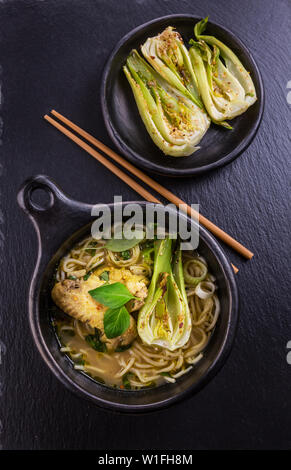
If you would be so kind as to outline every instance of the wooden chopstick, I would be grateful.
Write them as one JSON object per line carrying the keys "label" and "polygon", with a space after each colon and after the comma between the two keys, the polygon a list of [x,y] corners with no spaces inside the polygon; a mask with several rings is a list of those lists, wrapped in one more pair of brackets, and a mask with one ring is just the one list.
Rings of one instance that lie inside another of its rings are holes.
{"label": "wooden chopstick", "polygon": [[[121,170],[85,142],[49,116],[45,114],[44,119],[56,128],[95,158],[117,176],[131,187],[147,201],[162,204],[159,200],[140,185],[128,175]],[[107,154],[107,149],[115,155],[114,159],[122,164],[126,168],[130,171],[131,166],[134,171],[133,174],[140,174],[140,178],[146,182],[151,180],[151,184],[155,184],[166,192],[162,195],[168,193],[171,197],[170,201],[177,205],[182,204],[186,206],[188,214],[195,219],[199,218],[199,222],[206,226],[201,219],[201,217],[197,217],[198,213],[180,199],[164,188],[142,172],[124,160],[112,150],[100,142],[101,146],[105,148]],[[99,144],[99,141],[85,131],[80,128],[55,111],[53,112],[57,117],[61,116],[63,121],[73,129],[78,132],[81,131],[80,134],[85,138],[90,137],[90,143],[96,140]],[[202,216],[202,219],[204,219],[220,232],[228,236],[228,237],[239,245],[241,245],[207,219]],[[235,273],[237,273],[239,269],[232,265]],[[218,237],[224,240],[221,235]],[[176,200],[180,202],[175,202]]]}
{"label": "wooden chopstick", "polygon": [[162,204],[162,203],[144,188],[140,185],[133,179],[108,160],[106,158],[68,130],[59,123],[46,114],[44,118],[51,124],[72,140],[85,150],[91,155],[95,158],[113,173],[126,183],[131,187],[145,199],[151,202]]}
{"label": "wooden chopstick", "polygon": [[253,253],[205,217],[202,214],[198,213],[194,210],[182,200],[137,168],[90,134],[56,111],[52,109],[51,113],[57,117],[61,121],[78,133],[84,138],[94,145],[122,166],[168,200],[176,205],[183,204],[187,210],[188,215],[196,219],[217,237],[247,259],[251,259],[254,255]]}

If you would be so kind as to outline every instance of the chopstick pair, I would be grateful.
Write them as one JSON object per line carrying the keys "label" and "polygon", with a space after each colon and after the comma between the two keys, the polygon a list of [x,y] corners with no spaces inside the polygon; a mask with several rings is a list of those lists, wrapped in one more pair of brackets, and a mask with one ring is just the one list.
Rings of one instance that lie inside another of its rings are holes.
{"label": "chopstick pair", "polygon": [[[94,137],[55,110],[50,112],[69,127],[112,159],[164,197],[177,206],[184,205],[189,216],[197,220],[217,237],[247,259],[253,258],[253,253],[201,214],[194,210],[182,200],[140,170],[135,167],[111,149]],[[147,201],[162,204],[158,199],[123,171],[81,139],[48,115],[44,115],[44,119],[86,151],[139,194]],[[235,274],[239,270],[232,264]]]}

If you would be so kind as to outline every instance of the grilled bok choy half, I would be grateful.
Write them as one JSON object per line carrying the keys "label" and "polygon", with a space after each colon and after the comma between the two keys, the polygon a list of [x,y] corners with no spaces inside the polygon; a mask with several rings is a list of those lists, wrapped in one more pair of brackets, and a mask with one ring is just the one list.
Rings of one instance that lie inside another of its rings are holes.
{"label": "grilled bok choy half", "polygon": [[140,56],[136,50],[133,50],[127,59],[126,65],[123,68],[125,74],[132,89],[140,115],[149,134],[156,145],[167,155],[176,157],[187,156],[191,154],[198,149],[197,145],[209,127],[210,121],[206,113],[197,106],[190,100],[176,90],[163,80],[147,62]]}
{"label": "grilled bok choy half", "polygon": [[212,120],[227,127],[226,123],[223,123],[224,119],[231,119],[245,112],[256,100],[256,91],[252,79],[236,55],[223,43],[214,37],[201,35],[207,26],[208,17],[195,25],[194,33],[197,40],[190,40],[191,47],[189,52],[193,68],[197,79],[199,91],[206,109]]}
{"label": "grilled bok choy half", "polygon": [[183,95],[193,101],[199,108],[204,108],[199,95],[197,80],[192,67],[188,51],[184,44],[180,35],[173,27],[169,26],[161,33],[154,37],[148,38],[141,48],[142,53],[155,70],[171,85],[181,92]]}
{"label": "grilled bok choy half", "polygon": [[159,240],[155,242],[155,254],[153,275],[146,300],[138,315],[138,332],[143,342],[149,345],[155,345],[166,348],[172,351],[185,345],[190,337],[191,329],[191,317],[185,289],[182,265],[181,252],[180,248],[176,253],[171,266],[172,250],[172,240],[168,238],[164,240]]}

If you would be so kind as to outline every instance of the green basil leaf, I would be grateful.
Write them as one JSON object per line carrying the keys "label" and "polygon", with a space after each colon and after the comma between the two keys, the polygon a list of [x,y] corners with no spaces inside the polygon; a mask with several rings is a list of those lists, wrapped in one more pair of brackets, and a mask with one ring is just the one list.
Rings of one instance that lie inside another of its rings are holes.
{"label": "green basil leaf", "polygon": [[103,271],[101,275],[99,276],[101,280],[108,281],[109,281],[109,271]]}
{"label": "green basil leaf", "polygon": [[119,282],[111,284],[106,284],[89,291],[88,292],[96,301],[110,308],[118,308],[122,306],[130,300],[135,298],[129,291],[125,285]]}
{"label": "green basil leaf", "polygon": [[117,239],[118,238],[113,238],[107,241],[105,245],[106,248],[114,252],[123,252],[131,249],[139,243],[141,242],[141,241],[144,237],[144,233],[145,232],[136,230],[135,237],[131,238],[132,239],[126,238],[126,234],[121,237],[123,238]]}
{"label": "green basil leaf", "polygon": [[109,309],[105,312],[104,317],[104,328],[107,338],[111,339],[119,336],[123,334],[128,328],[130,324],[130,316],[127,310],[124,306],[120,306],[122,307]]}

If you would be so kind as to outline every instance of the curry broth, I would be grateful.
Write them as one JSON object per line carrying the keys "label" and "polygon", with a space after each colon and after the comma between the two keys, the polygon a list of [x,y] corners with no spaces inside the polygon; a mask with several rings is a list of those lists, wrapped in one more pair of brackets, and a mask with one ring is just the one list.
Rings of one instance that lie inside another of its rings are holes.
{"label": "curry broth", "polygon": [[[84,372],[98,382],[115,388],[126,389],[139,389],[139,387],[128,387],[127,376],[117,376],[121,371],[119,360],[122,358],[126,365],[131,358],[130,348],[124,351],[106,353],[97,351],[90,347],[86,340],[86,336],[94,332],[90,331],[79,322],[76,328],[70,318],[66,321],[55,318],[53,322],[57,336],[62,346],[61,351],[67,355],[74,363],[74,367]],[[151,387],[165,383],[164,377],[161,377],[154,382],[150,382],[144,386]],[[65,349],[70,347],[70,352]],[[80,337],[80,332],[84,337]]]}

